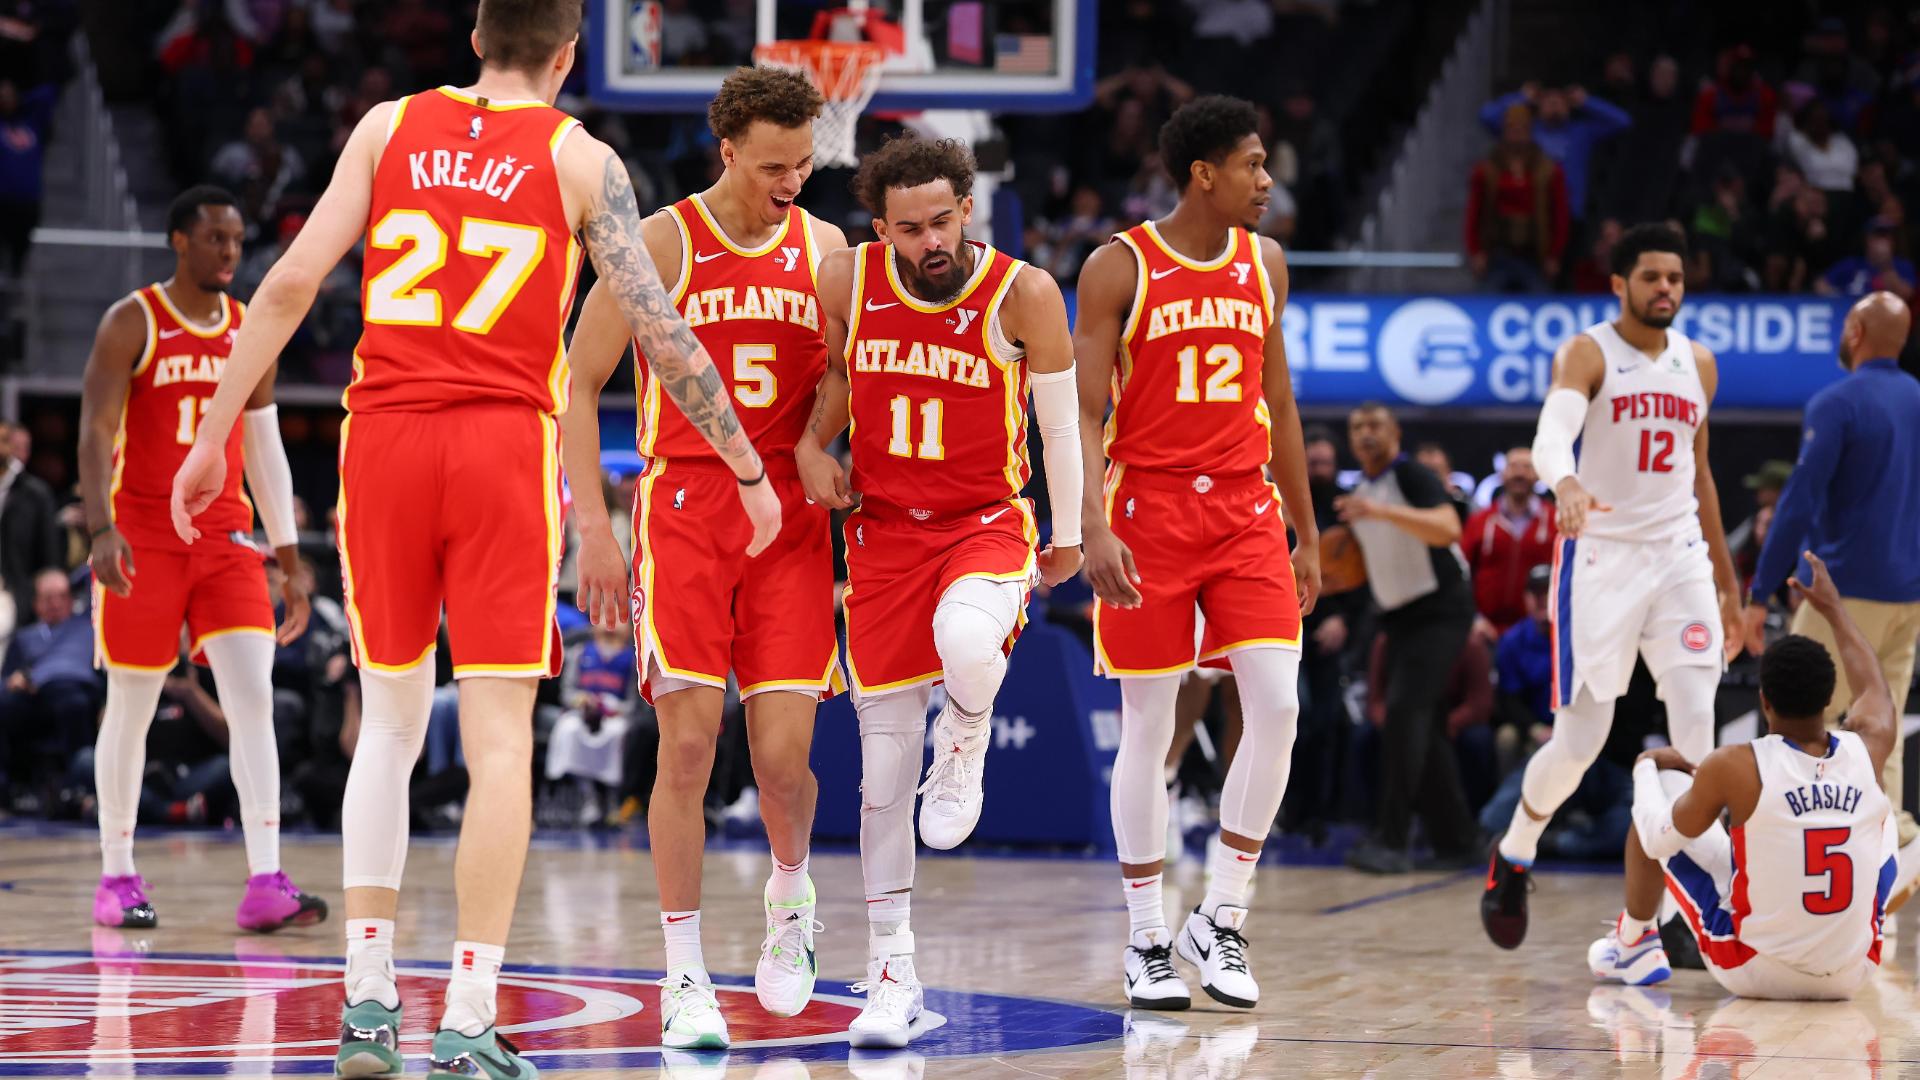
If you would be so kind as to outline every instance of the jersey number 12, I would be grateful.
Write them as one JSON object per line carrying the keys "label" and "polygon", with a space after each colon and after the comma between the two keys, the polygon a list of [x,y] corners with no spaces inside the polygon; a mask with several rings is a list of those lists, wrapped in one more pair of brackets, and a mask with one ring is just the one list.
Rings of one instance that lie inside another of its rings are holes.
{"label": "jersey number 12", "polygon": [[1675,447],[1675,437],[1671,431],[1642,429],[1639,447],[1638,472],[1668,473],[1673,471],[1672,458]]}

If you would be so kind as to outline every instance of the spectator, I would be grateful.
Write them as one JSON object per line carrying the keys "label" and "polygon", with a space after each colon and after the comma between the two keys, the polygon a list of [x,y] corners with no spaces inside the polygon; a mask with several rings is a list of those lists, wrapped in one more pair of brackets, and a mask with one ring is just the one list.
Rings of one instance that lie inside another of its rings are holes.
{"label": "spectator", "polygon": [[1886,218],[1875,218],[1869,222],[1865,231],[1862,254],[1847,257],[1836,263],[1814,282],[1814,290],[1823,295],[1857,299],[1872,292],[1885,291],[1905,302],[1912,302],[1916,277],[1912,261],[1894,254],[1895,228]]}
{"label": "spectator", "polygon": [[604,819],[611,808],[602,803],[623,785],[624,741],[638,700],[636,655],[631,627],[619,625],[609,628],[596,627],[589,639],[569,651],[563,667],[561,696],[566,708],[550,733],[545,770],[549,780],[573,779],[584,792],[593,792],[597,796],[583,800],[581,825],[593,825]]}
{"label": "spectator", "polygon": [[1441,481],[1446,491],[1448,499],[1458,514],[1463,525],[1472,514],[1472,501],[1473,477],[1454,471],[1448,452],[1444,446],[1436,442],[1428,441],[1421,444],[1416,450],[1415,459],[1435,474]]}
{"label": "spectator", "polygon": [[12,594],[16,612],[36,610],[35,576],[48,568],[65,570],[65,546],[51,489],[37,477],[25,471],[23,458],[13,455],[30,451],[30,440],[24,449],[16,445],[16,436],[24,433],[24,428],[0,420],[0,437],[10,452],[0,459],[0,576]]}
{"label": "spectator", "polygon": [[329,55],[339,55],[352,43],[356,28],[353,0],[315,0],[306,6],[311,16],[312,28],[321,48]]}
{"label": "spectator", "polygon": [[1562,171],[1531,138],[1531,116],[1523,105],[1509,107],[1502,125],[1502,138],[1471,172],[1465,220],[1465,244],[1471,268],[1489,291],[1504,293],[1544,293],[1558,274],[1569,231],[1568,198]]}
{"label": "spectator", "polygon": [[[1497,782],[1493,733],[1489,722],[1493,713],[1494,695],[1490,645],[1470,636],[1448,671],[1439,704],[1445,716],[1445,734],[1456,759],[1470,811],[1477,811],[1492,795]],[[1370,655],[1368,670],[1368,719],[1374,732],[1383,728],[1386,717],[1385,661],[1387,642],[1385,635],[1376,635]]]}
{"label": "spectator", "polygon": [[1496,646],[1497,697],[1495,744],[1501,772],[1509,771],[1550,737],[1554,718],[1551,697],[1553,657],[1549,605],[1551,567],[1545,563],[1528,568],[1524,601],[1526,617],[1504,630]]}
{"label": "spectator", "polygon": [[1531,136],[1534,143],[1564,170],[1566,194],[1572,219],[1585,219],[1591,161],[1596,145],[1632,127],[1632,118],[1625,110],[1605,100],[1590,96],[1583,87],[1545,88],[1530,82],[1517,91],[1498,98],[1481,107],[1480,120],[1488,132],[1505,139],[1512,108],[1527,108],[1532,111]]}
{"label": "spectator", "polygon": [[1742,291],[1758,289],[1762,280],[1755,266],[1763,259],[1753,211],[1745,198],[1746,182],[1741,172],[1730,162],[1721,162],[1707,199],[1696,207],[1688,232],[1694,241],[1687,271],[1689,287],[1722,291]]}
{"label": "spectator", "polygon": [[1475,513],[1467,522],[1460,542],[1471,571],[1478,620],[1475,629],[1489,641],[1499,638],[1527,615],[1526,589],[1531,568],[1551,561],[1557,530],[1553,506],[1537,494],[1538,479],[1529,446],[1515,446],[1506,452],[1500,493],[1493,504]]}
{"label": "spectator", "polygon": [[1820,20],[1806,39],[1806,56],[1795,72],[1793,81],[1811,90],[1831,111],[1840,126],[1850,130],[1856,129],[1862,111],[1870,105],[1880,89],[1880,77],[1871,64],[1850,52],[1845,21],[1839,17],[1829,16]]}
{"label": "spectator", "polygon": [[1727,533],[1728,548],[1733,553],[1737,574],[1743,582],[1750,579],[1756,567],[1763,536],[1758,535],[1757,524],[1759,513],[1774,507],[1792,472],[1792,463],[1779,460],[1768,460],[1759,469],[1743,477],[1743,484],[1753,495],[1757,511]]}
{"label": "spectator", "polygon": [[1116,221],[1106,213],[1100,192],[1091,185],[1082,184],[1073,191],[1065,219],[1055,223],[1042,223],[1042,243],[1033,260],[1063,282],[1075,281],[1081,265],[1089,254],[1110,239],[1116,230]]}
{"label": "spectator", "polygon": [[[1762,648],[1765,604],[1809,549],[1826,562],[1848,613],[1874,647],[1893,697],[1894,715],[1902,715],[1914,670],[1916,641],[1920,636],[1920,383],[1900,369],[1895,358],[1908,339],[1912,317],[1905,301],[1889,293],[1875,292],[1852,306],[1843,328],[1839,357],[1848,377],[1814,394],[1806,408],[1800,458],[1781,496],[1753,580],[1745,630],[1748,649]],[[1790,628],[1835,649],[1832,629],[1810,605],[1801,605]],[[1886,792],[1901,794],[1903,753],[1897,743],[1882,772]],[[1833,724],[1851,702],[1853,692],[1842,672],[1826,717]],[[1920,835],[1903,799],[1896,796],[1900,845],[1905,846]]]}
{"label": "spectator", "polygon": [[[1340,797],[1338,781],[1350,720],[1344,699],[1347,670],[1346,658],[1354,628],[1364,616],[1365,592],[1357,588],[1322,593],[1312,612],[1304,616],[1301,708],[1294,752],[1294,767],[1283,804],[1282,827],[1289,832],[1305,831],[1319,837],[1337,812]],[[1337,450],[1332,431],[1322,425],[1312,425],[1303,433],[1313,513],[1327,551],[1329,530],[1342,527],[1333,501],[1343,493],[1337,482]],[[1326,585],[1340,584],[1329,577]]]}
{"label": "spectator", "polygon": [[[1333,239],[1334,210],[1343,193],[1344,149],[1339,132],[1304,85],[1298,84],[1289,87],[1281,97],[1279,110],[1274,114],[1269,169],[1276,179],[1275,205],[1280,204],[1279,189],[1284,188],[1290,202],[1301,208],[1298,216],[1306,218],[1302,242],[1308,246],[1325,246]],[[1262,232],[1277,235],[1263,223]]]}
{"label": "spectator", "polygon": [[1473,616],[1473,599],[1457,542],[1462,528],[1438,476],[1400,454],[1401,433],[1397,422],[1386,406],[1367,402],[1349,414],[1349,441],[1365,475],[1353,494],[1337,499],[1337,509],[1360,543],[1382,633],[1386,634],[1385,680],[1386,692],[1376,833],[1347,853],[1348,865],[1375,873],[1398,873],[1412,869],[1408,849],[1413,814],[1418,807],[1435,853],[1442,858],[1477,858],[1474,824],[1467,808],[1456,761],[1444,746],[1446,715],[1440,706],[1446,678],[1467,638]]}
{"label": "spectator", "polygon": [[1611,253],[1624,231],[1619,219],[1607,216],[1597,224],[1589,253],[1573,265],[1570,284],[1574,292],[1585,294],[1606,294],[1611,292]]}
{"label": "spectator", "polygon": [[38,759],[38,768],[17,769],[16,783],[30,776],[60,775],[79,750],[93,742],[96,721],[105,691],[93,665],[93,632],[87,618],[75,618],[71,588],[64,570],[48,568],[33,576],[35,624],[15,632],[0,669],[5,684],[0,690],[0,744],[10,744],[30,766]]}
{"label": "spectator", "polygon": [[1846,133],[1835,128],[1829,108],[1823,101],[1816,99],[1805,106],[1800,115],[1798,125],[1786,133],[1786,156],[1796,164],[1809,183],[1829,193],[1830,197],[1851,197],[1859,164],[1859,153],[1852,140]]}
{"label": "spectator", "polygon": [[442,4],[430,4],[423,0],[398,0],[387,7],[380,25],[381,38],[397,50],[412,75],[419,81],[434,81],[447,72],[450,60],[448,45],[454,38],[452,21]]}
{"label": "spectator", "polygon": [[0,79],[0,254],[5,260],[0,266],[7,276],[20,277],[33,232],[41,218],[44,146],[58,89],[45,85],[24,93],[12,79]]}
{"label": "spectator", "polygon": [[1833,263],[1838,250],[1827,220],[1828,203],[1825,191],[1800,181],[1796,166],[1791,171],[1782,170],[1780,185],[1795,189],[1791,199],[1781,203],[1771,219],[1765,275],[1767,287],[1773,291],[1800,292],[1807,288],[1821,270]]}
{"label": "spectator", "polygon": [[211,162],[210,169],[214,178],[240,195],[251,231],[257,232],[259,224],[293,184],[304,176],[305,167],[297,152],[281,144],[276,137],[272,113],[266,107],[256,107],[248,115],[243,138],[229,143],[220,149]]}
{"label": "spectator", "polygon": [[1680,150],[1689,131],[1691,104],[1681,95],[1678,63],[1669,55],[1659,55],[1648,66],[1645,89],[1631,107],[1632,127],[1613,143],[1611,177],[1603,207],[1611,216],[1630,222],[1666,217],[1670,195],[1676,186],[1680,169]]}
{"label": "spectator", "polygon": [[1763,144],[1774,138],[1777,103],[1773,89],[1755,73],[1753,48],[1741,43],[1723,52],[1718,62],[1718,75],[1714,82],[1702,88],[1695,99],[1691,129],[1695,136],[1723,133],[1754,136]]}

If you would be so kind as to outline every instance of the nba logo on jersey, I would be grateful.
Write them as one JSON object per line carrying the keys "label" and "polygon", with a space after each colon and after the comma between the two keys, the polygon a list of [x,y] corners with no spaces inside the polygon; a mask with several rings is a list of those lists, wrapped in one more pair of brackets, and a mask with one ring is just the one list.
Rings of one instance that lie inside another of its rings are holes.
{"label": "nba logo on jersey", "polygon": [[676,490],[672,505],[675,510],[679,510],[684,508],[684,504],[686,492],[685,488],[681,488]]}
{"label": "nba logo on jersey", "polygon": [[1706,651],[1711,644],[1711,631],[1704,623],[1694,622],[1686,626],[1682,633],[1682,644],[1689,650],[1696,653]]}
{"label": "nba logo on jersey", "polygon": [[476,140],[480,137],[483,127],[483,121],[480,116],[476,115],[470,118],[469,136],[470,140]]}

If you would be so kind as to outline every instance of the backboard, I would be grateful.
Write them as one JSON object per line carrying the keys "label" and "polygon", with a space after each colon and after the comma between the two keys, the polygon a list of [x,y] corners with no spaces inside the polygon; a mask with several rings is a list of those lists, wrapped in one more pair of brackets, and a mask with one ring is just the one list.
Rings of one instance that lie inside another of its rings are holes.
{"label": "backboard", "polygon": [[738,66],[751,64],[754,45],[778,39],[855,32],[855,19],[823,19],[827,12],[848,7],[865,8],[897,30],[906,47],[884,66],[870,111],[905,112],[934,109],[968,109],[1001,112],[1062,112],[1084,107],[1092,97],[1097,0],[869,0],[865,5],[853,0],[589,0],[586,47],[590,95],[597,104],[613,109],[692,112],[704,111],[724,77]]}

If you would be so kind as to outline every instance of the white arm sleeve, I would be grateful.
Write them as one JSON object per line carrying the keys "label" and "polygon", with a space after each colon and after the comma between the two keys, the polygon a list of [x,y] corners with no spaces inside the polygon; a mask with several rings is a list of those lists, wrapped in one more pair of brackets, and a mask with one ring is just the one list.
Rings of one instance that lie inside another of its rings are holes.
{"label": "white arm sleeve", "polygon": [[1043,439],[1043,460],[1052,515],[1052,544],[1063,547],[1078,546],[1082,541],[1082,500],[1084,484],[1083,459],[1079,430],[1079,412],[1075,370],[1070,366],[1066,371],[1030,374],[1030,379],[1035,415]]}
{"label": "white arm sleeve", "polygon": [[271,545],[276,548],[297,543],[291,473],[278,425],[277,404],[244,412],[244,431],[243,440],[247,486]]}
{"label": "white arm sleeve", "polygon": [[1549,393],[1543,404],[1532,449],[1536,471],[1548,490],[1554,490],[1562,479],[1574,474],[1576,466],[1573,449],[1574,443],[1581,433],[1589,406],[1589,399],[1576,390],[1562,387]]}
{"label": "white arm sleeve", "polygon": [[1632,818],[1639,834],[1643,851],[1655,860],[1667,859],[1683,850],[1690,838],[1682,835],[1674,825],[1672,818],[1672,803],[1661,781],[1658,767],[1650,759],[1636,762],[1633,772],[1634,788],[1632,804]]}

